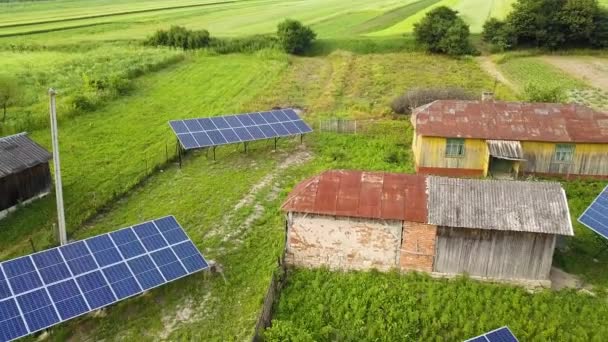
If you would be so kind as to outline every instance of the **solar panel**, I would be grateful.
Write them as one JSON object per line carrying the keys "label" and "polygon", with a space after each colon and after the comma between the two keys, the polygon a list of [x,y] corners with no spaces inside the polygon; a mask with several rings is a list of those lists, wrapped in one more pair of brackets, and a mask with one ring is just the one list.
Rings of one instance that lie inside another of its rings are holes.
{"label": "solar panel", "polygon": [[312,132],[311,128],[301,119],[293,109],[283,109],[263,112],[195,119],[169,121],[170,125],[177,136],[183,148],[187,150],[245,142],[304,134]]}
{"label": "solar panel", "polygon": [[517,338],[513,334],[507,326],[491,331],[483,335],[470,339],[464,342],[518,342]]}
{"label": "solar panel", "polygon": [[98,309],[188,275],[208,268],[207,262],[172,215],[162,218],[44,251],[0,263],[0,341],[10,341],[33,333],[70,319]]}
{"label": "solar panel", "polygon": [[585,211],[578,220],[578,221],[597,233],[606,239],[608,239],[608,185],[603,191]]}

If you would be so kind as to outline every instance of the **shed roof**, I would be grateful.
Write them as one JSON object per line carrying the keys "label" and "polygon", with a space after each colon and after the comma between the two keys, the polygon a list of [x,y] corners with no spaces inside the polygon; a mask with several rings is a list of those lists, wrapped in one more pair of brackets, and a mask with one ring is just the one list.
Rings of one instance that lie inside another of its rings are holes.
{"label": "shed roof", "polygon": [[23,170],[49,161],[53,156],[46,150],[29,138],[25,132],[17,134],[0,138],[0,178],[19,172]]}
{"label": "shed roof", "polygon": [[426,177],[417,175],[397,174],[392,173],[332,170],[306,180],[297,185],[281,208],[286,211],[350,217],[401,220],[426,223],[427,217]]}
{"label": "shed roof", "polygon": [[559,183],[511,181],[479,180],[438,177],[430,176],[428,180],[429,213],[428,218],[429,223],[434,225],[454,227],[554,234],[574,236],[565,192]]}
{"label": "shed roof", "polygon": [[602,143],[608,143],[608,114],[599,112],[584,106],[573,104],[532,103],[489,101],[439,100],[417,108],[413,111],[412,120],[417,133],[424,136],[505,140],[555,142]]}

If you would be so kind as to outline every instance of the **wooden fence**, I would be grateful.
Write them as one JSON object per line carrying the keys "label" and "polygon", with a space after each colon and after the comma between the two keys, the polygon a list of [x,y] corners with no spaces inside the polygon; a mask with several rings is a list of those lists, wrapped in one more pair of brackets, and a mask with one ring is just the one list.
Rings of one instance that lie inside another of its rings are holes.
{"label": "wooden fence", "polygon": [[357,120],[350,120],[346,119],[332,118],[334,119],[321,120],[319,123],[319,131],[323,132],[342,133],[353,134],[357,134],[357,127],[358,123]]}
{"label": "wooden fence", "polygon": [[263,333],[266,328],[270,327],[271,323],[274,306],[278,300],[281,291],[284,286],[287,279],[287,271],[283,254],[278,260],[277,269],[273,275],[268,289],[264,299],[262,310],[260,314],[255,328],[255,332],[252,341],[257,342],[263,340]]}

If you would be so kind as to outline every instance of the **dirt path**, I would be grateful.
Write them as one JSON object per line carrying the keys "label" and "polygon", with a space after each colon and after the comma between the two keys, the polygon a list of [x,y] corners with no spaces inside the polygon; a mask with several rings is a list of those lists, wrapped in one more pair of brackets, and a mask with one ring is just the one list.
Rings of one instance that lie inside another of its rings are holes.
{"label": "dirt path", "polygon": [[554,66],[575,77],[588,83],[592,86],[608,92],[608,59],[593,57],[565,56],[543,56],[542,60]]}
{"label": "dirt path", "polygon": [[517,87],[502,74],[496,65],[489,56],[481,56],[476,58],[481,68],[489,74],[494,78],[508,87],[517,92]]}
{"label": "dirt path", "polygon": [[[261,204],[256,202],[256,196],[264,189],[271,187],[270,195],[270,200],[275,199],[280,190],[277,184],[277,178],[282,171],[292,166],[303,164],[311,160],[313,156],[306,148],[305,145],[300,145],[300,148],[294,153],[287,155],[272,172],[268,174],[252,187],[247,195],[240,200],[224,218],[222,225],[208,232],[206,237],[211,237],[221,235],[224,242],[229,241],[238,241],[238,237],[242,236],[251,226],[254,221],[262,216],[264,208]],[[230,227],[235,214],[242,208],[252,206],[253,210],[246,218],[239,227]]]}

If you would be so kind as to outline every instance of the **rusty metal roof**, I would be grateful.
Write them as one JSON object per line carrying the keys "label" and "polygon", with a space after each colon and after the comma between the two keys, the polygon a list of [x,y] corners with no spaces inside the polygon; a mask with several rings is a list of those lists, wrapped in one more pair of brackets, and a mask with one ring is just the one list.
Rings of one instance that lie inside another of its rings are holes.
{"label": "rusty metal roof", "polygon": [[398,174],[390,173],[336,170],[326,172],[302,182],[295,187],[282,207],[283,211],[289,211],[336,216],[383,219],[405,220],[405,221],[426,223],[427,217],[426,177],[419,175]]}
{"label": "rusty metal roof", "polygon": [[19,133],[19,134],[3,137],[0,138],[0,178],[19,172],[23,170],[49,161],[53,157],[50,153],[29,138],[26,133]]}
{"label": "rusty metal roof", "polygon": [[565,235],[574,236],[565,192],[559,183],[462,179],[430,176],[428,180],[428,204],[429,210],[428,219],[430,224],[434,225],[464,228],[527,232]]}
{"label": "rusty metal roof", "polygon": [[488,146],[490,155],[497,158],[509,160],[525,160],[523,150],[520,141],[492,140],[487,140],[486,142]]}
{"label": "rusty metal roof", "polygon": [[459,138],[552,142],[608,143],[608,114],[598,112],[584,106],[573,104],[527,103],[516,102],[483,101],[440,100],[415,109],[412,116],[412,121],[417,133],[423,136],[429,136]]}

